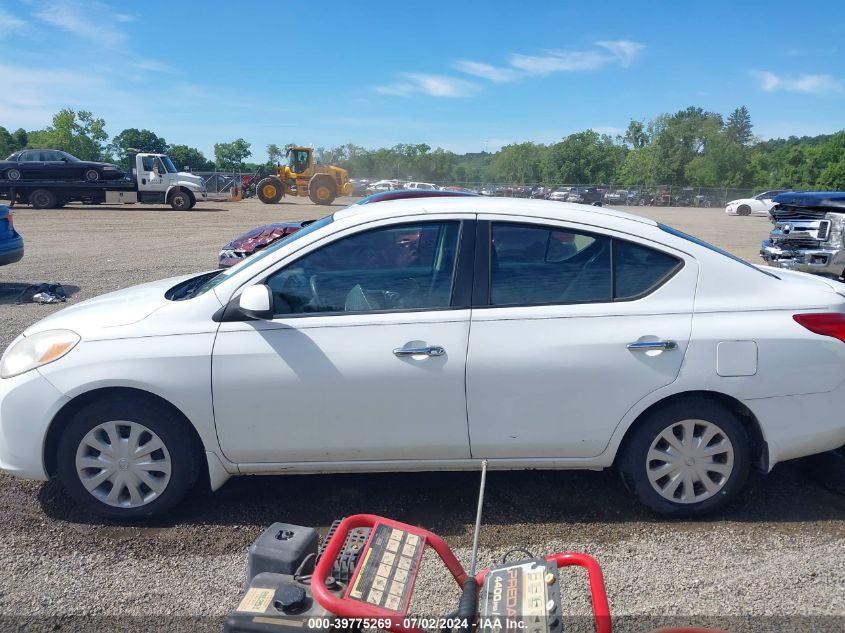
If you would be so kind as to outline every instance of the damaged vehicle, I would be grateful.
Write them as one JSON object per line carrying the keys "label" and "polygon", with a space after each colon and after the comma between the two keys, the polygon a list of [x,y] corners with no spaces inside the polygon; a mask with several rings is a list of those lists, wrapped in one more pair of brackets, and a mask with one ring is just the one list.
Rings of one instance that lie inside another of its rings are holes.
{"label": "damaged vehicle", "polygon": [[789,192],[775,196],[769,213],[773,226],[768,239],[762,242],[760,254],[767,264],[775,267],[816,274],[840,280],[845,270],[845,192]]}
{"label": "damaged vehicle", "polygon": [[228,242],[221,250],[218,257],[218,268],[227,268],[236,264],[273,243],[297,231],[307,225],[310,221],[294,221],[292,222],[276,223],[259,226]]}

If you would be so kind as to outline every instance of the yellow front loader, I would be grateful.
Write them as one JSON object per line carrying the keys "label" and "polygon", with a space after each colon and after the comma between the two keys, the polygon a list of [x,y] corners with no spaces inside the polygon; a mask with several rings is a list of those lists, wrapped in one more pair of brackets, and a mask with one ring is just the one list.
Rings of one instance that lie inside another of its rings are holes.
{"label": "yellow front loader", "polygon": [[313,160],[313,149],[305,147],[292,147],[287,152],[288,164],[277,166],[276,173],[259,181],[256,187],[256,195],[265,204],[277,204],[286,193],[290,195],[307,196],[316,204],[329,205],[339,196],[351,194],[353,189],[346,170],[333,165],[315,164]]}

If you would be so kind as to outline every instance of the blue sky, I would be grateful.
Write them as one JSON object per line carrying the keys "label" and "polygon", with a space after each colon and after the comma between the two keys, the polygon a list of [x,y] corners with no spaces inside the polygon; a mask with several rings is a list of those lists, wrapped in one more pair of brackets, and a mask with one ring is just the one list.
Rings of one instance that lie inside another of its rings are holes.
{"label": "blue sky", "polygon": [[170,142],[196,146],[212,157],[213,143],[241,137],[252,143],[255,157],[263,160],[266,144],[291,142],[330,147],[350,142],[369,147],[422,142],[459,152],[489,150],[518,141],[552,142],[587,127],[616,135],[632,118],[645,119],[694,105],[726,114],[742,103],[750,109],[756,133],[763,138],[833,132],[845,127],[845,54],[841,40],[845,3],[833,0],[672,2],[653,0],[566,2],[334,2],[312,3],[150,0],[138,3],[79,0],[0,0],[0,124],[8,129],[45,127],[59,108],[89,109],[105,119],[112,136],[127,127],[150,128]]}

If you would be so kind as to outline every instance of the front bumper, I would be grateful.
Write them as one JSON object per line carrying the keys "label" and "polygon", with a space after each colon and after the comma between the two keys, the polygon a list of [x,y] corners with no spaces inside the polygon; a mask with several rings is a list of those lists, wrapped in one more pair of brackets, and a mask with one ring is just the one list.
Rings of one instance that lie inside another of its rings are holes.
{"label": "front bumper", "polygon": [[764,240],[761,245],[760,255],[768,265],[796,271],[818,274],[829,274],[841,277],[845,271],[845,249],[805,248],[788,249],[775,244],[770,240]]}
{"label": "front bumper", "polygon": [[55,415],[69,400],[35,369],[14,377],[0,380],[0,472],[23,478],[41,480],[49,479],[44,462],[44,444],[48,428]]}

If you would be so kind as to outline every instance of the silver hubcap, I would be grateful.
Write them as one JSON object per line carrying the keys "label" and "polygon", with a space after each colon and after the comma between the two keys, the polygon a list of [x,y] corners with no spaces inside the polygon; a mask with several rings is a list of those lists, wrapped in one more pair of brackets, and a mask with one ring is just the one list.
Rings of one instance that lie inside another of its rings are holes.
{"label": "silver hubcap", "polygon": [[84,436],[77,449],[76,462],[77,473],[81,483],[92,495],[109,506],[124,508],[134,508],[148,504],[161,495],[169,483],[172,467],[170,455],[162,440],[153,432],[142,424],[129,421],[109,421],[95,427]]}
{"label": "silver hubcap", "polygon": [[93,170],[89,170],[86,174],[86,178],[89,180],[93,181],[98,180],[99,175],[97,171]]}
{"label": "silver hubcap", "polygon": [[689,504],[704,501],[719,492],[728,481],[734,466],[734,449],[728,437],[721,428],[710,422],[702,420],[684,420],[671,425],[662,431],[652,443],[647,455],[646,468],[649,480],[654,490],[664,498],[675,503]]}

